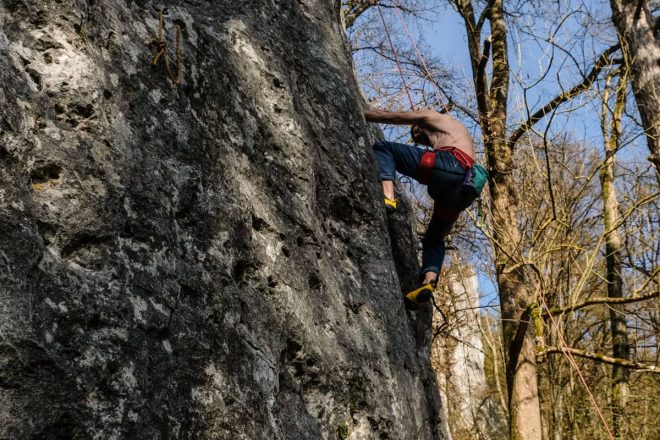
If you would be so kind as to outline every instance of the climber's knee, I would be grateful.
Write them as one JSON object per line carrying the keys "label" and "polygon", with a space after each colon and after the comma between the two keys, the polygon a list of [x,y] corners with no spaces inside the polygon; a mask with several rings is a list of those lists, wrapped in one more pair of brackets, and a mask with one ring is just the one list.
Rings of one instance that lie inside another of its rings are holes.
{"label": "climber's knee", "polygon": [[381,141],[379,140],[374,143],[372,147],[374,151],[384,151],[388,150],[388,143],[385,141]]}

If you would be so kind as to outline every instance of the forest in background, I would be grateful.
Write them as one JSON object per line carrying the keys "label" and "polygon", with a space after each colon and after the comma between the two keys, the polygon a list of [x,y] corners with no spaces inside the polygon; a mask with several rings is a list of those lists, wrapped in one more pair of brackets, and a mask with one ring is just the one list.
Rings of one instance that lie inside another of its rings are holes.
{"label": "forest in background", "polygon": [[[473,133],[479,161],[487,165],[491,176],[488,189],[460,220],[453,233],[444,273],[468,270],[478,274],[482,287],[492,285],[498,297],[482,299],[480,325],[488,396],[501,407],[492,413],[507,429],[511,439],[563,439],[625,438],[654,439],[660,437],[658,348],[660,275],[660,212],[658,159],[660,104],[658,1],[594,1],[342,0],[337,3],[352,48],[358,76],[368,103],[375,108],[407,110],[414,106],[440,109],[445,104]],[[404,186],[414,201],[421,236],[431,211],[424,188],[404,179]],[[452,41],[435,41],[433,29],[449,17],[463,29]],[[449,413],[449,424],[455,439],[499,438],[480,429],[459,429]],[[409,143],[408,130],[388,130],[389,139]],[[464,50],[470,66],[460,66],[448,54]],[[447,326],[434,333],[438,343],[447,343]],[[471,324],[455,322],[451,307],[445,310],[449,326]]]}

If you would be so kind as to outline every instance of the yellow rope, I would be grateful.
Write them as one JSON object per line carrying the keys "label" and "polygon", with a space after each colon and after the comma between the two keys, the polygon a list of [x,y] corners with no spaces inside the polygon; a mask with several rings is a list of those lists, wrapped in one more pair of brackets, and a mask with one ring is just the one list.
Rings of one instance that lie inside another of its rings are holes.
{"label": "yellow rope", "polygon": [[166,69],[171,80],[178,85],[181,81],[181,59],[182,55],[181,48],[181,29],[180,25],[176,24],[176,75],[173,74],[170,66],[169,59],[167,55],[167,45],[164,36],[164,13],[162,9],[159,14],[159,22],[158,39],[153,40],[151,41],[157,44],[158,50],[152,60],[151,65],[156,65],[161,57],[164,59]]}

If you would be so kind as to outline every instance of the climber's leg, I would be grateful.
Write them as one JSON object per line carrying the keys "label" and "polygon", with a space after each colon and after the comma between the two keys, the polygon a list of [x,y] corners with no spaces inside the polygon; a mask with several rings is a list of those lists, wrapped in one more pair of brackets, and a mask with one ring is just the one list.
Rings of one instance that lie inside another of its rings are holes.
{"label": "climber's leg", "polygon": [[428,271],[424,273],[423,274],[423,278],[424,276],[422,283],[425,284],[431,284],[435,285],[437,281],[438,277],[438,273],[432,271]]}
{"label": "climber's leg", "polygon": [[394,200],[394,185],[392,180],[382,180],[382,185],[384,194],[386,198],[390,200]]}
{"label": "climber's leg", "polygon": [[438,221],[432,220],[422,241],[423,245],[422,268],[420,271],[420,287],[406,294],[407,299],[417,304],[428,302],[430,300],[437,283],[440,269],[444,260],[445,248],[444,236],[436,233],[439,228]]}
{"label": "climber's leg", "polygon": [[425,283],[435,283],[443,263],[445,254],[445,238],[449,233],[458,215],[453,215],[447,216],[436,203],[434,206],[434,210],[432,218],[428,226],[423,239],[422,268],[420,272],[420,279]]}
{"label": "climber's leg", "polygon": [[419,170],[419,162],[424,151],[422,149],[408,145],[384,141],[377,141],[373,146],[374,155],[381,174],[386,207],[392,210],[396,208],[396,202],[394,199],[394,186],[393,182],[397,172],[412,178],[417,179]]}
{"label": "climber's leg", "polygon": [[444,238],[451,225],[447,225],[444,220],[434,217],[431,221],[428,227],[423,240],[422,268],[420,272],[420,278],[421,286],[411,292],[406,294],[406,298],[414,303],[419,304],[427,302],[431,299],[434,290],[438,280],[440,269],[444,260],[445,248]]}
{"label": "climber's leg", "polygon": [[421,157],[425,150],[420,148],[408,145],[385,141],[377,141],[373,146],[374,155],[380,171],[382,180],[387,181],[393,181],[396,176],[396,171],[414,179],[418,179],[419,165]]}

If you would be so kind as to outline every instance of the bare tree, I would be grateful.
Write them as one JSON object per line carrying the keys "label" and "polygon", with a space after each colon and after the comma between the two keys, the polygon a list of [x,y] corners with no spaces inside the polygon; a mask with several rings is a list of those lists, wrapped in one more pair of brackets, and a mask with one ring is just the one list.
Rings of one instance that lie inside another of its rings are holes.
{"label": "bare tree", "polygon": [[[578,96],[588,96],[573,105],[608,103],[608,97],[594,92],[605,72],[611,79],[623,61],[613,33],[594,45],[603,49],[593,57],[572,48],[561,47],[551,32],[545,40],[532,24],[528,27],[531,37],[560,52],[576,67],[571,85],[563,86],[559,73],[566,73],[565,61],[558,61],[556,69],[560,92],[534,104],[527,101],[529,87],[522,85],[524,102],[519,108],[522,120],[511,125],[511,82],[519,86],[524,82],[509,64],[509,45],[516,20],[547,14],[544,1],[508,2],[506,11],[502,0],[450,0],[464,21],[472,71],[472,99],[459,88],[445,94],[462,97],[464,113],[478,123],[491,176],[485,216],[472,209],[471,218],[459,221],[458,241],[476,255],[493,261],[499,296],[502,328],[502,355],[492,340],[484,339],[492,356],[490,368],[498,358],[504,362],[507,393],[497,392],[497,380],[493,380],[494,394],[507,399],[511,439],[564,438],[584,439],[602,437],[608,429],[604,419],[595,416],[605,402],[611,403],[615,431],[629,435],[634,429],[630,417],[653,419],[654,411],[639,395],[640,390],[630,376],[657,371],[653,356],[659,328],[657,312],[649,302],[657,298],[659,244],[645,236],[657,237],[658,224],[653,222],[657,188],[646,184],[647,172],[641,168],[630,171],[630,178],[615,180],[614,153],[631,140],[622,138],[622,115],[632,120],[624,103],[625,91],[617,92],[613,109],[607,108],[611,123],[604,124],[607,142],[604,161],[593,146],[569,139],[565,133],[550,135],[557,127],[555,116],[573,103]],[[408,107],[404,91],[380,23],[367,19],[374,8],[366,8],[352,24],[353,48],[358,54],[372,53],[368,67],[361,72],[369,97],[385,107]],[[408,85],[416,104],[431,101],[430,81],[397,28],[389,23]],[[426,216],[424,194],[411,185],[418,199],[420,221]],[[611,397],[633,396],[634,410],[627,406],[624,419],[621,415],[627,401]],[[531,86],[539,84],[554,74],[549,66]],[[581,11],[566,11],[552,24],[559,30],[564,18]],[[577,40],[586,47],[590,30],[586,25]],[[539,359],[541,367],[545,399],[539,399]],[[486,237],[492,245],[492,252],[479,249]],[[653,384],[647,373],[641,382]],[[383,1],[381,7],[399,5]],[[654,431],[649,429],[646,438],[653,438]],[[595,395],[588,398],[583,387]],[[442,65],[434,63],[438,73]]]}
{"label": "bare tree", "polygon": [[[453,4],[464,19],[484,146],[491,175],[490,188],[493,229],[492,236],[495,249],[495,260],[502,318],[504,344],[507,350],[507,381],[509,396],[510,438],[533,439],[540,438],[542,429],[536,367],[536,353],[530,323],[538,293],[531,289],[530,279],[543,278],[524,251],[539,244],[532,242],[525,244],[528,231],[517,215],[523,207],[519,195],[520,182],[515,180],[515,157],[517,145],[538,122],[551,115],[562,105],[589,89],[595,82],[604,69],[613,63],[611,56],[618,50],[618,46],[611,47],[597,57],[590,71],[582,76],[582,80],[557,95],[535,111],[528,111],[527,119],[510,131],[507,124],[509,89],[511,70],[508,54],[508,31],[503,2],[498,0],[488,1],[478,14],[473,1],[467,0],[453,0]],[[550,206],[553,210],[548,222],[558,221],[554,198]],[[551,199],[554,197],[549,170],[547,175]],[[484,39],[482,33],[487,24],[491,34]],[[490,72],[486,67],[492,62]]]}
{"label": "bare tree", "polygon": [[[625,66],[620,70],[619,81],[613,110],[608,107],[609,95],[609,85],[612,75],[608,75],[603,101],[601,123],[604,140],[605,159],[600,172],[600,180],[602,189],[603,207],[603,216],[605,231],[605,249],[607,292],[609,298],[623,298],[622,255],[623,242],[618,230],[621,223],[620,214],[620,207],[618,202],[615,184],[614,169],[616,153],[620,146],[621,120],[625,106],[627,91],[627,70]],[[629,369],[619,365],[613,365],[612,370],[611,404],[612,410],[613,431],[615,438],[621,438],[621,424],[628,394]],[[610,314],[613,351],[613,356],[626,361],[630,360],[630,349],[628,339],[628,331],[623,304],[610,304]]]}
{"label": "bare tree", "polygon": [[656,2],[650,2],[646,0],[611,0],[612,20],[618,32],[618,36],[626,63],[630,70],[631,83],[645,132],[650,153],[649,159],[655,166],[660,180],[660,66],[657,61],[660,57],[660,22],[658,17],[654,17],[651,11],[651,4]]}

